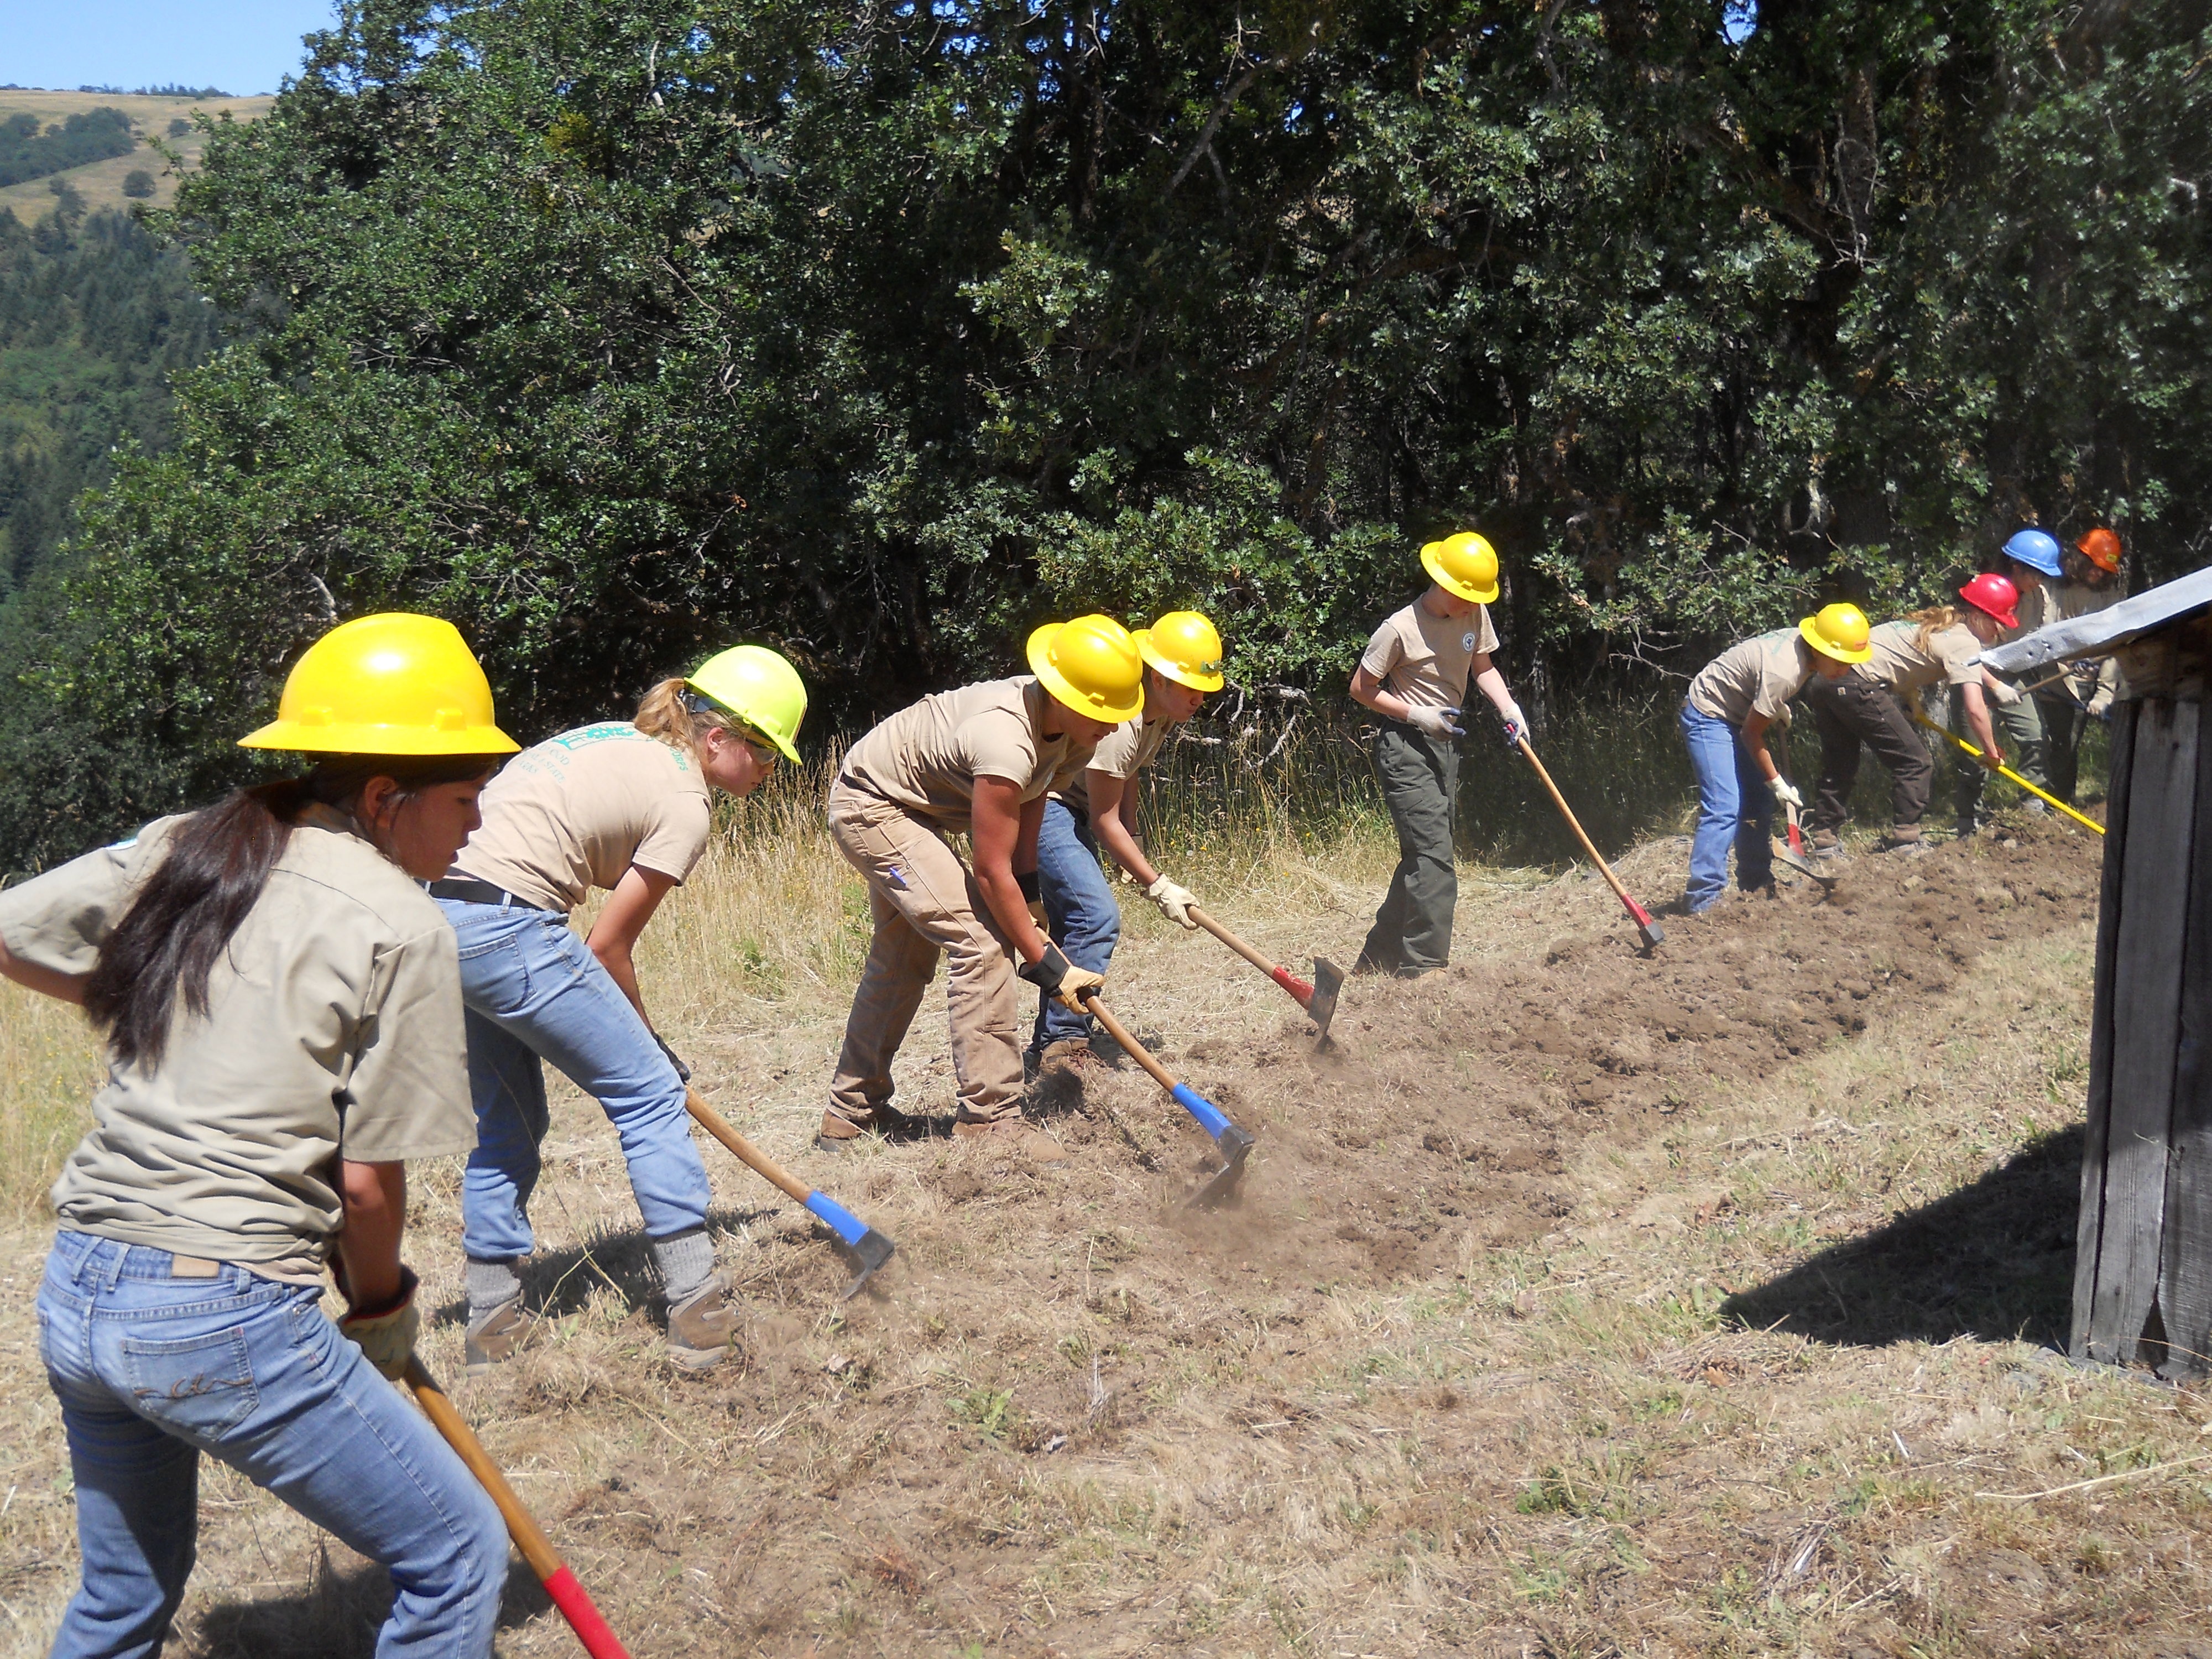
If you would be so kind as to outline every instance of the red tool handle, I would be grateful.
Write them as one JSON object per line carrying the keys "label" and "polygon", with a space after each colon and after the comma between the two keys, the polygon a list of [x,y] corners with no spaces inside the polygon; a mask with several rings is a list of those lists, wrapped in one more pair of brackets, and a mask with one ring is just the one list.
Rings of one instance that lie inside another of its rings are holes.
{"label": "red tool handle", "polygon": [[1275,982],[1291,994],[1304,1006],[1310,1006],[1315,988],[1309,983],[1291,974],[1286,969],[1277,966],[1270,969],[1270,975]]}
{"label": "red tool handle", "polygon": [[591,1659],[629,1659],[627,1652],[578,1580],[564,1564],[550,1577],[542,1580],[548,1595],[569,1624]]}
{"label": "red tool handle", "polygon": [[1194,904],[1189,907],[1189,915],[1197,924],[1251,964],[1263,971],[1304,1006],[1310,1006],[1314,992],[1313,987],[1273,962]]}

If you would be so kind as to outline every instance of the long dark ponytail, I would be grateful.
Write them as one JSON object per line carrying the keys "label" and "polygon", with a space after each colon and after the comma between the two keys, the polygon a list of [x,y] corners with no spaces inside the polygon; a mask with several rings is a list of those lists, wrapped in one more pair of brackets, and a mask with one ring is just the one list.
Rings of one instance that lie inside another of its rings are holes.
{"label": "long dark ponytail", "polygon": [[106,940],[85,987],[84,1006],[95,1025],[106,1032],[112,1057],[122,1065],[151,1068],[161,1062],[178,1004],[197,1017],[208,1013],[210,975],[254,906],[284,852],[299,815],[313,802],[349,806],[373,776],[393,777],[406,797],[432,785],[483,777],[496,762],[484,757],[343,757],[329,760],[308,776],[241,788],[219,803],[188,816],[172,833],[167,854]]}

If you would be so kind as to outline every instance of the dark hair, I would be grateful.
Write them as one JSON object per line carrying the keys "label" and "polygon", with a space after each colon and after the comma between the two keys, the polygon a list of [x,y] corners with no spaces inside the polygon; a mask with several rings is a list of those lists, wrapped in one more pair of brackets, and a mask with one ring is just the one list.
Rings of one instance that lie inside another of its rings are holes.
{"label": "dark hair", "polygon": [[307,776],[246,787],[186,817],[173,832],[165,857],[106,940],[85,987],[84,1006],[95,1025],[106,1033],[112,1054],[119,1065],[158,1066],[178,1002],[193,1015],[206,1015],[212,969],[258,899],[287,846],[296,817],[312,803],[349,804],[374,776],[393,777],[407,797],[437,784],[483,777],[497,762],[484,757],[333,757]]}

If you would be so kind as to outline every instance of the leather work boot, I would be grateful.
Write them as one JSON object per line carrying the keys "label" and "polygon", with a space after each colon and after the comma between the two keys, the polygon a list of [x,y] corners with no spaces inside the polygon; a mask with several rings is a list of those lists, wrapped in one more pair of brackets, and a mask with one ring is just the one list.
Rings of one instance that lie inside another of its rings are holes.
{"label": "leather work boot", "polygon": [[1046,1164],[1065,1161],[1068,1153],[1055,1139],[1018,1115],[994,1120],[962,1120],[955,1122],[952,1133],[957,1139],[986,1141],[995,1149],[1029,1158],[1033,1162]]}
{"label": "leather work boot", "polygon": [[874,1109],[865,1121],[857,1121],[825,1109],[813,1143],[817,1150],[833,1152],[852,1149],[857,1142],[873,1133],[893,1144],[930,1139],[938,1131],[927,1117],[911,1116],[887,1105]]}
{"label": "leather work boot", "polygon": [[1879,850],[1887,854],[1909,855],[1923,854],[1929,850],[1916,826],[1908,832],[1904,830],[1893,830],[1881,837],[1878,843]]}
{"label": "leather work boot", "polygon": [[1081,1071],[1093,1068],[1099,1063],[1101,1057],[1089,1039],[1078,1037],[1058,1039],[1046,1045],[1039,1058],[1038,1074],[1056,1067],[1063,1067]]}
{"label": "leather work boot", "polygon": [[538,1321],[525,1310],[520,1297],[502,1303],[480,1321],[471,1322],[465,1333],[465,1368],[466,1376],[479,1378],[535,1341],[540,1334]]}
{"label": "leather work boot", "polygon": [[704,1372],[720,1364],[732,1351],[737,1334],[737,1315],[730,1302],[728,1279],[718,1270],[703,1286],[682,1303],[668,1309],[667,1354],[678,1368],[690,1372]]}

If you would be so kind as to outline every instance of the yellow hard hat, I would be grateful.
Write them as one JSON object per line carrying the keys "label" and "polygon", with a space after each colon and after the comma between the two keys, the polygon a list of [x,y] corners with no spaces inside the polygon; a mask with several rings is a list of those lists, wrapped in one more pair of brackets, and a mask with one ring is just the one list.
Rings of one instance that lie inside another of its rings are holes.
{"label": "yellow hard hat", "polygon": [[794,742],[807,707],[807,691],[795,667],[780,653],[766,647],[748,645],[733,647],[712,657],[686,678],[685,684],[691,690],[768,738],[787,760],[799,761]]}
{"label": "yellow hard hat", "polygon": [[1806,641],[1822,653],[1844,663],[1863,663],[1873,655],[1869,642],[1870,625],[1864,613],[1855,605],[1840,601],[1823,607],[1816,615],[1802,618],[1798,629]]}
{"label": "yellow hard hat", "polygon": [[1422,546],[1419,556],[1425,571],[1439,586],[1463,599],[1487,605],[1498,599],[1498,561],[1495,550],[1484,537],[1472,532],[1462,532]]}
{"label": "yellow hard hat", "polygon": [[286,678],[276,720],[241,739],[239,746],[302,752],[399,757],[498,755],[515,753],[521,746],[495,726],[492,693],[483,670],[453,623],[404,611],[368,616],[336,627],[308,647]]}
{"label": "yellow hard hat", "polygon": [[1165,612],[1148,629],[1138,630],[1133,637],[1144,660],[1165,678],[1204,693],[1219,690],[1225,683],[1221,669],[1224,647],[1217,629],[1206,616],[1193,610]]}
{"label": "yellow hard hat", "polygon": [[1047,623],[1036,629],[1028,639],[1025,655],[1032,670],[1054,698],[1087,718],[1117,724],[1137,716],[1143,708],[1142,675],[1144,661],[1134,638],[1121,623],[1104,615],[1091,614],[1064,623]]}

